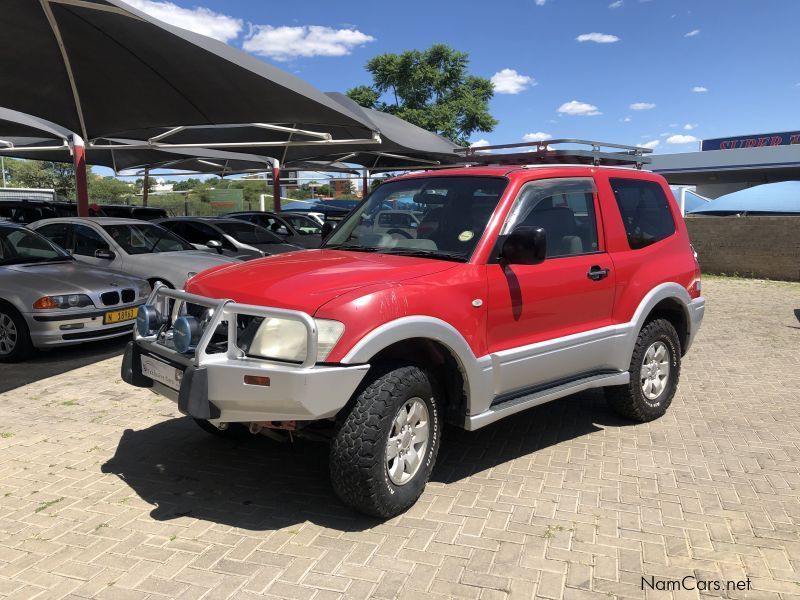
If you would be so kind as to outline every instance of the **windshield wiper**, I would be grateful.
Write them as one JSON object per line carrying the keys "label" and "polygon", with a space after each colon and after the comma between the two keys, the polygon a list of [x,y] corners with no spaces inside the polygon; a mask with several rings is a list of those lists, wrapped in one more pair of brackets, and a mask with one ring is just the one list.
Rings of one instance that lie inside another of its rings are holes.
{"label": "windshield wiper", "polygon": [[362,252],[378,252],[382,250],[381,248],[369,246],[364,246],[345,244],[337,244],[333,245],[328,245],[323,247],[322,249],[344,250]]}
{"label": "windshield wiper", "polygon": [[443,251],[409,248],[390,248],[388,249],[382,249],[381,253],[415,257],[432,258],[464,263],[468,261],[468,259],[462,255]]}

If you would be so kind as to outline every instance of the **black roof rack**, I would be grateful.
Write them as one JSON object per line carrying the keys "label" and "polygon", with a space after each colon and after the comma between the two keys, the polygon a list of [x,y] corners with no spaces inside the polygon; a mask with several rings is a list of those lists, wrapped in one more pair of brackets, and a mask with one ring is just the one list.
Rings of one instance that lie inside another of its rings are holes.
{"label": "black roof rack", "polygon": [[[455,150],[455,152],[464,155],[464,162],[468,164],[493,165],[567,164],[584,164],[598,166],[634,166],[638,169],[651,162],[650,158],[643,155],[653,152],[650,148],[576,139],[555,139],[542,141],[472,147]],[[553,147],[562,144],[588,146],[591,149],[557,149]],[[492,153],[496,150],[514,149],[515,148],[533,148],[524,152],[502,153]]]}

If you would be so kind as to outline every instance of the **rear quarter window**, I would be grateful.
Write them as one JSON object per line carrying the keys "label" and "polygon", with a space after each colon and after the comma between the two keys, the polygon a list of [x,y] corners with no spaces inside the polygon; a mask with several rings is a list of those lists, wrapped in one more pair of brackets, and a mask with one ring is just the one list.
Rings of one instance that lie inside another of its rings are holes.
{"label": "rear quarter window", "polygon": [[626,231],[629,247],[634,250],[644,248],[672,235],[676,232],[675,224],[666,194],[659,183],[652,181],[617,178],[610,178],[610,182],[620,213]]}

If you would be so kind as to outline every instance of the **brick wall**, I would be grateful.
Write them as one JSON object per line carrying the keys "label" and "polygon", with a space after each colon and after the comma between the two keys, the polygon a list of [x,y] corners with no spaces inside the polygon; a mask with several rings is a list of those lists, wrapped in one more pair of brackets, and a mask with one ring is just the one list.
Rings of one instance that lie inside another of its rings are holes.
{"label": "brick wall", "polygon": [[692,244],[697,252],[703,273],[730,274],[779,280],[800,281],[800,216],[763,216],[745,217],[727,216],[723,217],[687,217],[686,222]]}

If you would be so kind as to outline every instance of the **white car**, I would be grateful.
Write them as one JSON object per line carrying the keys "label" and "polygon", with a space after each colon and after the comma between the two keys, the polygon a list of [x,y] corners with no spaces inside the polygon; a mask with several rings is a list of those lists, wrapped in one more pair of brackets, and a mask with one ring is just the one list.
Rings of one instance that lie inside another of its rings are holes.
{"label": "white car", "polygon": [[170,287],[181,289],[188,278],[211,267],[240,262],[236,259],[197,249],[181,238],[159,225],[141,220],[98,217],[81,218],[76,217],[41,220],[29,226],[69,252],[79,261],[146,279],[151,285],[160,282]]}
{"label": "white car", "polygon": [[411,211],[401,210],[381,210],[375,214],[368,226],[369,232],[375,234],[385,234],[397,239],[401,238],[410,239],[417,237],[417,229],[420,223],[419,219],[415,213]]}

